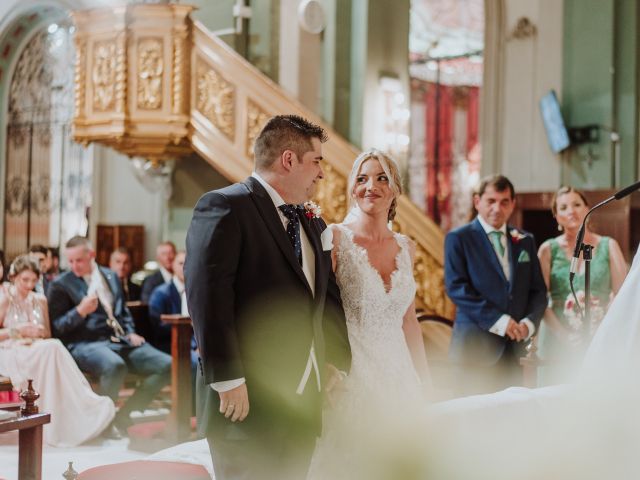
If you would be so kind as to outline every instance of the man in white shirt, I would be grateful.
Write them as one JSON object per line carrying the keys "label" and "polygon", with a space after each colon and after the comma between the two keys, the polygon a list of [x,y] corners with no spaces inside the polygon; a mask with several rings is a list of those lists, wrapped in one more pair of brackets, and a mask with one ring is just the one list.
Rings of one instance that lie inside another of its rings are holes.
{"label": "man in white shirt", "polygon": [[327,139],[323,129],[293,114],[271,117],[255,141],[255,172],[245,181],[204,195],[196,206],[187,237],[187,256],[185,266],[187,301],[199,349],[205,386],[204,415],[201,422],[211,449],[216,479],[243,479],[284,480],[305,478],[316,438],[321,428],[321,394],[325,378],[325,361],[342,370],[348,370],[350,357],[344,317],[331,266],[330,250],[323,250],[321,235],[327,225],[309,209],[301,206],[312,197],[317,182],[322,179],[322,145]]}
{"label": "man in white shirt", "polygon": [[515,193],[512,183],[504,176],[494,175],[482,180],[474,199],[474,206],[479,214],[475,220],[449,233],[445,240],[445,282],[448,294],[457,307],[456,316],[449,354],[457,369],[457,389],[460,394],[487,393],[523,383],[519,359],[523,354],[523,343],[535,333],[547,305],[546,288],[541,272],[534,237],[528,233],[506,225],[515,207]]}

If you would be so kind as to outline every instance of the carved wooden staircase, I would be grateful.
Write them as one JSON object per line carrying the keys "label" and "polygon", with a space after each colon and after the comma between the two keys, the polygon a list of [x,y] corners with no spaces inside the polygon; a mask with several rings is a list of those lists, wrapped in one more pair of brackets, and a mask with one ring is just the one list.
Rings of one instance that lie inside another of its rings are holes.
{"label": "carved wooden staircase", "polygon": [[[340,222],[346,213],[346,179],[353,160],[359,152],[323,121],[293,98],[200,24],[189,19],[191,7],[177,4],[161,5],[143,4],[75,12],[77,57],[76,74],[76,105],[74,123],[74,138],[81,143],[101,142],[129,155],[143,156],[158,161],[195,151],[232,182],[244,179],[252,170],[252,143],[267,118],[275,114],[297,114],[323,126],[331,138],[322,148],[326,159],[325,176],[316,197],[328,222]],[[417,243],[415,274],[417,285],[417,304],[428,313],[451,319],[454,308],[445,293],[443,277],[443,232],[404,195],[399,199],[394,229],[411,236]]]}

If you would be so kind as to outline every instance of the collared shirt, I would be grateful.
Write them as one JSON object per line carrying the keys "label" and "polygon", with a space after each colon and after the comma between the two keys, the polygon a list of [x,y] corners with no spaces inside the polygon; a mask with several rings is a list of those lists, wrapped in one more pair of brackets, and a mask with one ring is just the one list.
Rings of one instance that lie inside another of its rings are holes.
{"label": "collared shirt", "polygon": [[[311,289],[312,293],[315,293],[315,255],[309,239],[302,225],[300,228],[300,236],[302,251],[302,269],[305,276]],[[302,394],[313,370],[315,375],[318,391],[321,391],[320,374],[313,341],[312,340],[308,361],[296,391],[298,394]],[[257,180],[266,191],[272,201],[284,228],[286,230],[289,221],[286,216],[282,213],[278,207],[286,203],[278,192],[264,179],[255,171],[250,175]],[[241,385],[245,382],[245,378],[240,378],[232,380],[212,383],[210,386],[218,392],[223,392],[228,391]]]}
{"label": "collared shirt", "polygon": [[[500,240],[503,247],[503,253],[502,257],[491,242],[493,249],[500,263],[507,281],[511,281],[511,271],[509,259],[510,252],[507,242],[507,225],[505,222],[498,230],[485,221],[479,213],[477,217],[480,224],[487,235],[495,231],[501,232]],[[504,313],[493,325],[489,330],[490,332],[500,336],[504,336],[509,323],[510,315]],[[519,322],[523,322],[527,325],[529,334],[527,340],[535,333],[535,326],[527,316]]]}
{"label": "collared shirt", "polygon": [[181,309],[180,314],[186,316],[190,315],[188,313],[186,295],[185,286],[183,282],[179,280],[175,275],[172,279],[172,282],[179,294],[181,299]]}
{"label": "collared shirt", "polygon": [[173,277],[172,273],[165,269],[164,267],[160,266],[159,269],[160,272],[163,277],[164,281],[164,283],[167,283],[171,281]]}

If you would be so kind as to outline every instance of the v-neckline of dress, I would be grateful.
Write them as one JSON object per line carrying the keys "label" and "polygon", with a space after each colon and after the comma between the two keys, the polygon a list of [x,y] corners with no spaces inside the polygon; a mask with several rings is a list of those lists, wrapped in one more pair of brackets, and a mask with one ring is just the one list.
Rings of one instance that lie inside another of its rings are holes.
{"label": "v-neckline of dress", "polygon": [[386,283],[379,270],[374,267],[370,260],[368,252],[366,248],[355,241],[354,237],[355,233],[347,227],[343,225],[343,229],[347,231],[350,241],[366,260],[366,263],[369,267],[376,275],[380,282],[386,295],[390,295],[394,287],[394,280],[399,270],[400,255],[401,255],[403,248],[401,243],[397,239],[395,233],[393,233],[393,237],[399,249],[397,254],[395,255],[394,262],[395,266],[389,277],[389,284]]}

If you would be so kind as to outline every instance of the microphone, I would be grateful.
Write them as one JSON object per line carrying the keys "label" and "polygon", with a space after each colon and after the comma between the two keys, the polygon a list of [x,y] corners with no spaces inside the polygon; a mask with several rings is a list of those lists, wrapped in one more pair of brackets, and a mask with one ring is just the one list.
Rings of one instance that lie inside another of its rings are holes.
{"label": "microphone", "polygon": [[572,281],[577,270],[580,253],[582,249],[586,223],[588,217],[592,212],[614,200],[619,200],[629,195],[640,188],[640,181],[639,181],[622,189],[610,197],[599,203],[589,210],[584,219],[581,226],[576,239],[576,243],[573,256],[570,267],[570,281]]}
{"label": "microphone", "polygon": [[573,257],[571,261],[570,268],[570,281],[573,279],[577,270],[580,254],[582,247],[585,229],[586,222],[583,221],[577,236],[576,241],[576,245],[575,245]]}
{"label": "microphone", "polygon": [[637,190],[640,189],[640,181],[639,181],[623,189],[616,193],[615,193],[613,197],[617,200],[619,200],[627,196]]}

